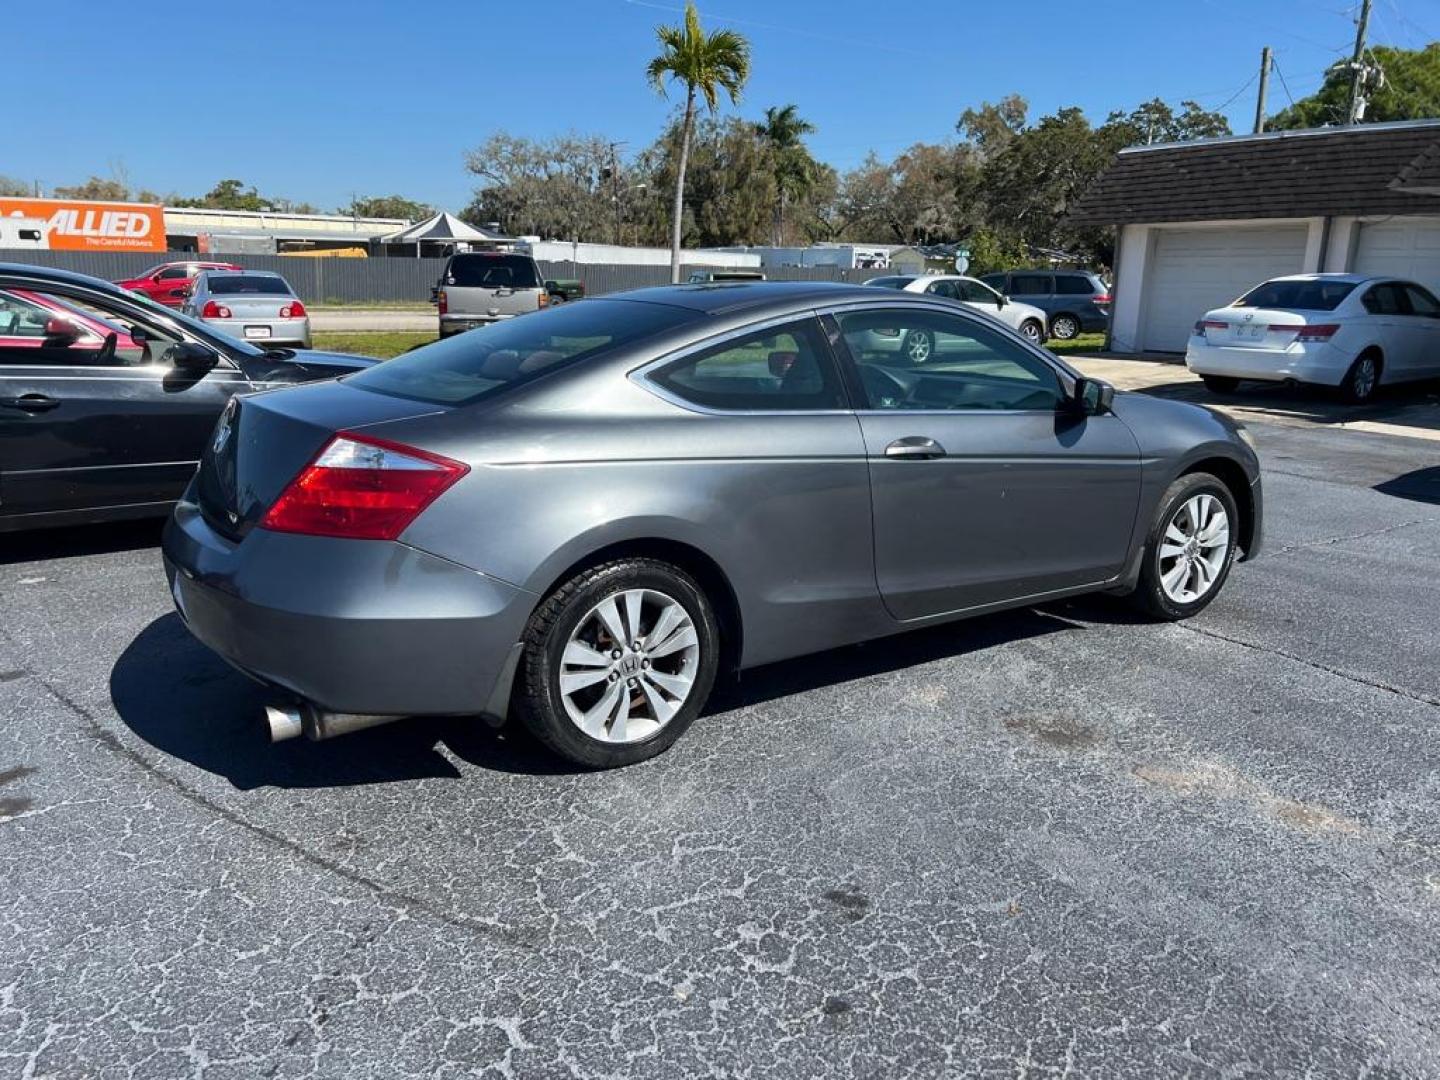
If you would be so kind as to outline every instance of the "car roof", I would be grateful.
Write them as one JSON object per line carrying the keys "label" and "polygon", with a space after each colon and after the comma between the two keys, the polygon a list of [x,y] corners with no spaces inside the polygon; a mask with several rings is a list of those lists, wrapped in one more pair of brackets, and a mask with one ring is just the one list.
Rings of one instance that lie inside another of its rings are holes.
{"label": "car roof", "polygon": [[873,302],[883,297],[886,301],[895,301],[906,295],[897,291],[886,294],[866,285],[831,282],[799,281],[725,281],[712,283],[659,286],[606,295],[597,299],[654,303],[683,308],[710,315],[724,314],[731,315],[800,309],[810,305],[843,303],[848,300]]}
{"label": "car roof", "polygon": [[1266,279],[1268,281],[1327,281],[1359,284],[1367,281],[1378,280],[1375,275],[1368,275],[1349,273],[1329,272],[1325,273],[1314,273],[1283,275]]}
{"label": "car roof", "polygon": [[281,278],[282,276],[279,272],[262,270],[249,270],[225,268],[218,268],[205,271],[209,276],[218,277],[236,276]]}
{"label": "car roof", "polygon": [[111,282],[91,276],[61,269],[33,264],[0,262],[0,275],[10,275],[23,276],[41,283],[47,282],[57,285],[67,285],[110,294],[129,301],[133,295]]}

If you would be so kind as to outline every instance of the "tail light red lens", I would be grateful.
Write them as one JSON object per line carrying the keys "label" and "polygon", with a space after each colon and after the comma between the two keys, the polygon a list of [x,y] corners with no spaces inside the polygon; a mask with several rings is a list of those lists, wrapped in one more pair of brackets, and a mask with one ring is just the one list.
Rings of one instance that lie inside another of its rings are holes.
{"label": "tail light red lens", "polygon": [[438,314],[445,315],[448,311],[448,301],[446,291],[440,290],[437,294],[437,298]]}
{"label": "tail light red lens", "polygon": [[548,307],[550,303],[550,298],[547,292],[541,291],[538,295],[538,309],[544,309]]}
{"label": "tail light red lens", "polygon": [[1107,293],[1093,295],[1092,301],[1097,304],[1108,305],[1111,301],[1111,296]]}
{"label": "tail light red lens", "polygon": [[275,531],[344,538],[394,540],[437,498],[470,470],[465,464],[401,444],[351,433],[338,433],[326,445],[316,458],[295,478],[265,514],[261,527]]}
{"label": "tail light red lens", "polygon": [[1196,322],[1193,331],[1194,335],[1203,337],[1208,329],[1216,329],[1223,330],[1228,328],[1230,324],[1216,320],[1201,320]]}
{"label": "tail light red lens", "polygon": [[1300,342],[1328,342],[1340,328],[1340,324],[1314,324],[1295,328],[1299,331],[1296,340]]}
{"label": "tail light red lens", "polygon": [[307,313],[303,303],[297,300],[280,308],[280,318],[299,318],[304,317]]}
{"label": "tail light red lens", "polygon": [[232,313],[229,308],[214,301],[214,299],[206,302],[202,310],[202,317],[207,318],[230,318]]}

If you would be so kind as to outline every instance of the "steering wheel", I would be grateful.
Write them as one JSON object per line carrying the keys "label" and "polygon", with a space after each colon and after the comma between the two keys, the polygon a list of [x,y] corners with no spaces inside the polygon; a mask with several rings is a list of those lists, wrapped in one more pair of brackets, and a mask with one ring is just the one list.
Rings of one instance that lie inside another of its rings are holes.
{"label": "steering wheel", "polygon": [[906,383],[893,373],[882,367],[871,364],[860,364],[858,368],[861,381],[867,397],[872,408],[897,408],[902,406],[909,397],[909,388]]}

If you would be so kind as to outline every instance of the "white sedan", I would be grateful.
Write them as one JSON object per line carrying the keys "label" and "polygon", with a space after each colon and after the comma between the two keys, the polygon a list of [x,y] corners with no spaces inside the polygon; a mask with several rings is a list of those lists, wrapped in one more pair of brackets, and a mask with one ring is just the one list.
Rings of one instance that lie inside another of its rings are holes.
{"label": "white sedan", "polygon": [[1014,329],[1033,344],[1042,345],[1046,339],[1047,316],[1041,309],[1012,300],[976,279],[959,275],[893,275],[868,279],[866,285],[937,295],[958,301],[992,317]]}
{"label": "white sedan", "polygon": [[1415,282],[1350,274],[1308,274],[1276,278],[1259,285],[1228,306],[1207,312],[1195,325],[1186,353],[1186,366],[1216,392],[1233,392],[1241,380],[1319,384],[1339,388],[1348,401],[1359,403],[1369,400],[1380,385],[1440,376],[1440,300]]}

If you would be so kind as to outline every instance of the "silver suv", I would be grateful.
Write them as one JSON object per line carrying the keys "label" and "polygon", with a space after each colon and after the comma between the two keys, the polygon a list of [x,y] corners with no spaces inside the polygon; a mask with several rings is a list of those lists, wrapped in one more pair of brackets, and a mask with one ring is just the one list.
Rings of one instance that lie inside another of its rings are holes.
{"label": "silver suv", "polygon": [[455,254],[448,259],[435,294],[439,318],[439,334],[441,338],[549,306],[549,299],[543,278],[534,259],[527,255],[510,252],[472,252]]}

